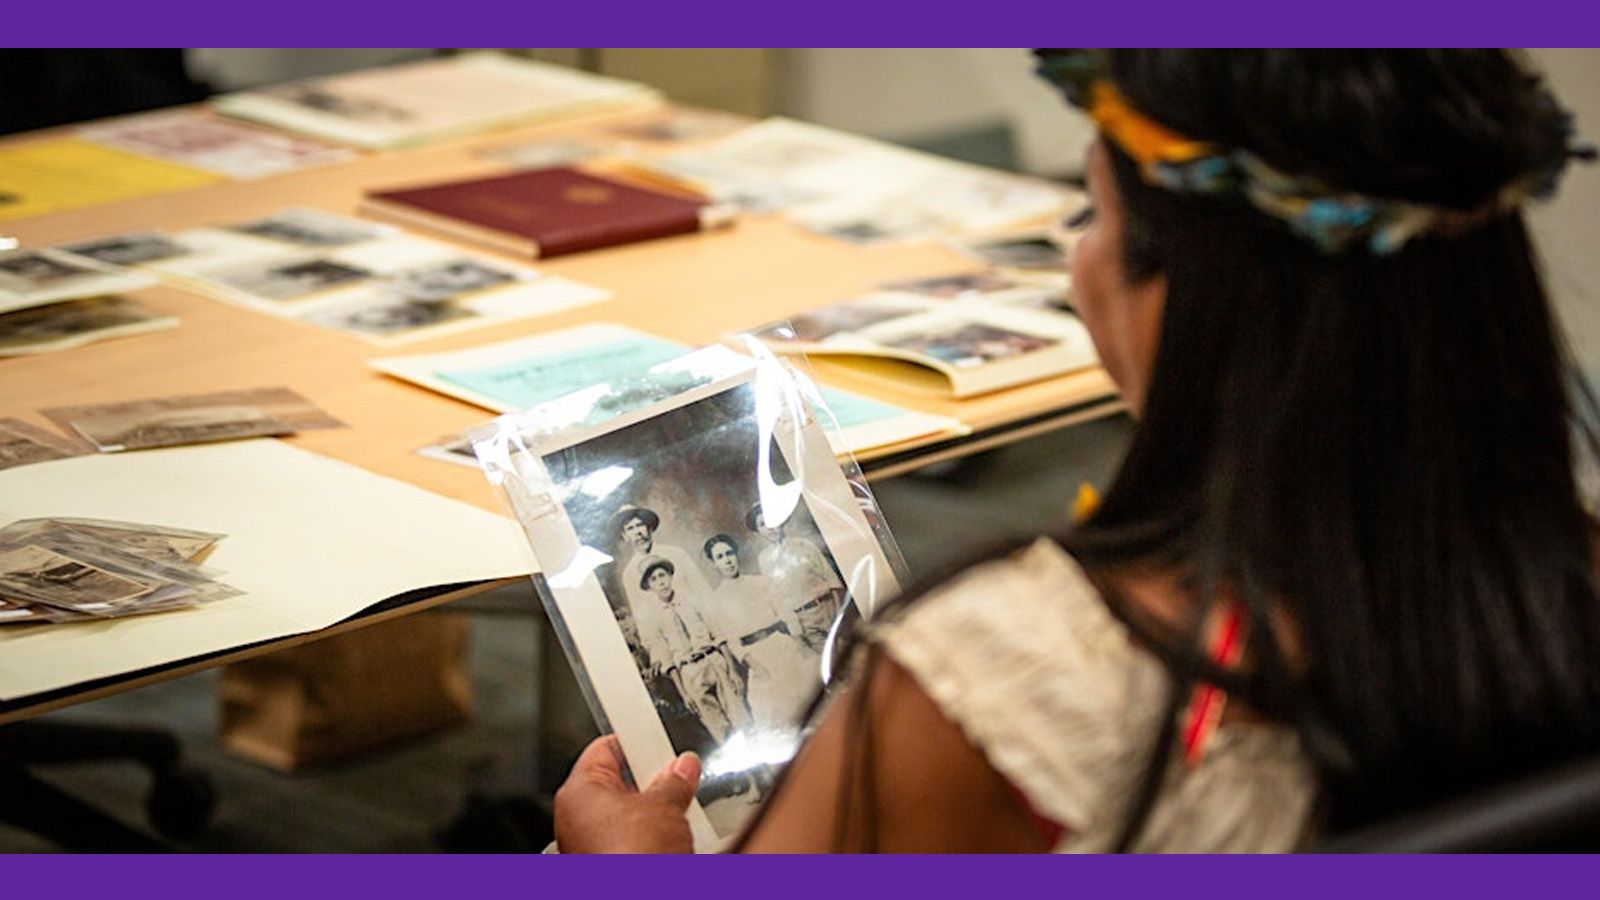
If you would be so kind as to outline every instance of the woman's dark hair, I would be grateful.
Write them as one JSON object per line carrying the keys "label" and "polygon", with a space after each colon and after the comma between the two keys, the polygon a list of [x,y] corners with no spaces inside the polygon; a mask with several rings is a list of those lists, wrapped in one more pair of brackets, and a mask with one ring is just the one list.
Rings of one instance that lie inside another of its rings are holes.
{"label": "woman's dark hair", "polygon": [[[1502,216],[1462,236],[1416,238],[1391,256],[1356,250],[1331,256],[1244,204],[1164,191],[1141,182],[1134,164],[1108,144],[1126,215],[1125,266],[1132,280],[1163,277],[1168,288],[1155,368],[1132,445],[1098,512],[1064,542],[1088,570],[1106,578],[1143,569],[1177,573],[1194,589],[1198,613],[1223,589],[1248,609],[1253,657],[1238,692],[1267,714],[1299,728],[1323,778],[1330,827],[1346,827],[1600,749],[1600,603],[1596,588],[1594,523],[1579,499],[1574,439],[1594,453],[1594,402],[1567,360],[1520,212]],[[1470,210],[1560,151],[1534,80],[1501,51],[1127,51],[1110,53],[1110,78],[1138,110],[1188,137],[1248,150],[1278,169],[1365,194]],[[1202,669],[1182,635],[1152,642],[1177,672]]]}
{"label": "woman's dark hair", "polygon": [[[1132,281],[1164,277],[1167,289],[1157,357],[1132,445],[1095,515],[1062,538],[1119,614],[1174,673],[1173,711],[1193,678],[1217,683],[1260,712],[1297,729],[1323,780],[1325,826],[1337,831],[1600,750],[1600,594],[1596,587],[1596,525],[1579,498],[1577,455],[1600,456],[1595,400],[1573,369],[1555,323],[1520,212],[1507,214],[1462,235],[1416,238],[1389,256],[1358,248],[1332,256],[1241,201],[1169,192],[1143,183],[1133,162],[1107,143],[1125,211],[1125,267]],[[1123,50],[1109,53],[1110,77],[1135,108],[1186,137],[1250,151],[1281,171],[1373,196],[1472,209],[1558,152],[1546,102],[1516,59],[1493,50]],[[1224,597],[1244,604],[1251,655],[1240,672],[1217,671],[1198,650],[1198,623]],[[1165,629],[1118,594],[1120,578],[1144,573],[1176,574],[1191,591],[1194,624]],[[1132,845],[1171,755],[1159,746],[1121,846]],[[870,763],[857,762],[841,787],[859,820],[871,820]],[[906,593],[900,613],[938,583]],[[852,717],[859,736],[870,734],[862,712]]]}

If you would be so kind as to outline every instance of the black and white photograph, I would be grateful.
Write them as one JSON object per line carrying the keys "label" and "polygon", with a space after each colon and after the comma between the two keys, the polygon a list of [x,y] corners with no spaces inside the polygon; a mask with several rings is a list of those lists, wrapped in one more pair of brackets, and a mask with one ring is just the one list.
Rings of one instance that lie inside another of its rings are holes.
{"label": "black and white photograph", "polygon": [[[823,657],[849,604],[844,578],[804,500],[764,512],[759,503],[757,435],[753,388],[745,387],[715,395],[547,456],[544,462],[561,491],[562,502],[582,542],[613,560],[598,572],[606,598],[675,751],[695,750],[706,763],[700,801],[718,832],[732,831],[770,786],[775,767],[791,756],[806,707],[822,687]],[[774,481],[794,481],[780,453],[774,453]],[[626,471],[626,478],[601,494],[597,482]]]}
{"label": "black and white photograph", "polygon": [[851,480],[847,479],[814,416],[790,414],[805,404],[792,372],[779,363],[754,362],[720,348],[707,348],[702,364],[717,371],[715,381],[595,426],[562,416],[560,402],[499,419],[469,434],[484,469],[497,473],[545,574],[543,597],[602,722],[617,734],[631,770],[649,773],[686,750],[701,756],[704,777],[689,816],[697,847],[711,850],[736,833],[765,796],[799,744],[810,707],[831,681],[843,656],[843,635],[902,584],[904,568],[892,546],[882,543]]}
{"label": "black and white photograph", "polygon": [[926,311],[929,307],[925,304],[901,298],[875,297],[847,301],[794,315],[786,322],[774,323],[755,332],[756,336],[766,340],[794,342],[819,342],[838,334],[857,331],[878,323]]}
{"label": "black and white photograph", "polygon": [[1019,332],[979,323],[966,323],[953,330],[922,333],[912,333],[881,341],[884,346],[918,352],[947,363],[956,368],[970,368],[1044,349],[1058,343],[1058,339]]}
{"label": "black and white photograph", "polygon": [[291,84],[263,91],[264,95],[270,96],[323,113],[357,121],[377,123],[403,123],[413,118],[410,111],[373,97],[365,97],[337,90],[318,82]]}
{"label": "black and white photograph", "polygon": [[284,243],[307,247],[339,247],[375,239],[389,232],[386,228],[311,209],[287,208],[262,219],[227,226],[227,230]]}
{"label": "black and white photograph", "polygon": [[440,303],[468,294],[518,281],[520,277],[512,271],[496,268],[478,260],[462,257],[398,272],[388,277],[386,287],[408,300],[420,303]]}
{"label": "black and white photograph", "polygon": [[303,315],[302,321],[368,338],[381,339],[399,338],[421,330],[454,323],[461,323],[479,317],[477,313],[463,306],[447,302],[424,302],[411,299],[392,289],[391,285],[384,285],[374,291],[364,293],[362,298],[330,307],[321,308]]}
{"label": "black and white photograph", "polygon": [[68,251],[112,265],[129,266],[186,255],[190,250],[165,235],[155,232],[138,232],[107,237],[66,246]]}
{"label": "black and white photograph", "polygon": [[1063,272],[1067,265],[1067,256],[1060,244],[1043,234],[1033,234],[969,243],[961,245],[963,250],[981,261],[997,267],[1033,271]]}
{"label": "black and white photograph", "polygon": [[78,265],[58,255],[36,250],[18,250],[0,254],[0,289],[19,294],[55,286],[71,279],[83,276],[98,276],[103,272],[88,265]]}
{"label": "black and white photograph", "polygon": [[1013,290],[1018,287],[1018,282],[990,272],[973,272],[886,283],[880,286],[880,290],[910,293],[946,300],[962,299],[976,295],[984,295]]}
{"label": "black and white photograph", "polygon": [[373,274],[366,269],[325,257],[298,257],[289,259],[279,258],[249,262],[201,274],[203,278],[255,297],[275,301],[298,300],[330,289],[350,286],[371,278]]}

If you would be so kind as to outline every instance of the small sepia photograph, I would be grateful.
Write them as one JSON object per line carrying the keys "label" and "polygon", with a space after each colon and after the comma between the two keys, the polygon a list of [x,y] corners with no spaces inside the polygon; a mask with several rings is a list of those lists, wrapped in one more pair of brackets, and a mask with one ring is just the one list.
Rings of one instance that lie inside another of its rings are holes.
{"label": "small sepia photograph", "polygon": [[334,307],[319,309],[301,316],[302,321],[368,338],[390,339],[448,323],[461,322],[478,317],[477,313],[465,307],[446,302],[423,302],[411,299],[386,285],[356,301]]}
{"label": "small sepia photograph", "polygon": [[410,301],[421,303],[439,303],[483,290],[508,284],[520,280],[518,273],[494,267],[474,259],[462,257],[394,273],[386,278],[386,288]]}
{"label": "small sepia photograph", "polygon": [[66,246],[67,251],[112,265],[129,266],[187,255],[189,250],[170,238],[157,232],[139,232],[108,237]]}
{"label": "small sepia photograph", "polygon": [[55,286],[67,280],[83,276],[97,276],[103,274],[101,270],[85,265],[78,265],[58,256],[35,250],[18,250],[0,254],[0,290],[23,293]]}
{"label": "small sepia photograph", "polygon": [[332,89],[318,82],[291,84],[265,90],[264,94],[313,110],[342,118],[371,123],[394,124],[405,123],[414,117],[410,111],[374,97],[364,97]]}
{"label": "small sepia photograph", "polygon": [[952,331],[906,334],[882,341],[884,346],[920,353],[947,363],[956,368],[970,368],[1044,349],[1058,343],[1056,339],[1018,332],[979,323],[967,323]]}
{"label": "small sepia photograph", "polygon": [[[756,423],[754,390],[747,382],[543,456],[559,501],[590,558],[608,560],[596,572],[607,604],[674,751],[700,753],[706,771],[698,799],[719,835],[733,834],[770,789],[777,770],[794,754],[807,708],[823,686],[824,661],[840,629],[855,613],[841,569],[804,496],[791,493],[761,504],[762,439]],[[771,480],[783,485],[794,482],[783,453],[774,446],[769,458]]]}
{"label": "small sepia photograph", "polygon": [[140,399],[109,403],[47,409],[41,412],[53,422],[87,439],[103,452],[110,452],[233,439],[242,437],[280,435],[321,428],[340,427],[344,425],[302,396],[286,388],[263,388]]}
{"label": "small sepia photograph", "polygon": [[774,323],[755,332],[756,336],[766,340],[781,341],[819,342],[837,334],[857,331],[878,323],[925,311],[929,308],[925,304],[890,298],[863,298],[835,304],[792,316],[787,322]]}
{"label": "small sepia photograph", "polygon": [[150,586],[122,577],[40,546],[25,545],[0,551],[0,590],[17,598],[69,609],[89,609],[110,606],[135,599],[152,591]]}
{"label": "small sepia photograph", "polygon": [[201,277],[253,296],[274,301],[285,301],[301,299],[333,288],[349,286],[370,279],[373,273],[363,268],[322,257],[280,259],[244,263],[219,270],[202,273]]}
{"label": "small sepia photograph", "polygon": [[311,209],[287,208],[263,219],[227,226],[226,230],[299,246],[328,248],[344,246],[374,239],[388,233],[381,227]]}

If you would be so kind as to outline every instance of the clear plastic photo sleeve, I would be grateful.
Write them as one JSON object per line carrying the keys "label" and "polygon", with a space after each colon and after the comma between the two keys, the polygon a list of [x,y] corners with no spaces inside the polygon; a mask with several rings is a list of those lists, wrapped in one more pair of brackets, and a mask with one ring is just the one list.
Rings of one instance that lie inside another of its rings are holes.
{"label": "clear plastic photo sleeve", "polygon": [[534,581],[602,729],[616,733],[634,776],[645,780],[679,753],[692,749],[703,759],[703,782],[689,814],[698,850],[715,850],[735,834],[771,788],[777,771],[793,757],[805,729],[804,712],[832,679],[839,635],[898,592],[906,580],[904,563],[854,459],[839,459],[829,442],[833,421],[815,384],[794,366],[751,345],[755,359],[715,346],[486,424],[468,434],[480,464],[525,531],[541,570]]}

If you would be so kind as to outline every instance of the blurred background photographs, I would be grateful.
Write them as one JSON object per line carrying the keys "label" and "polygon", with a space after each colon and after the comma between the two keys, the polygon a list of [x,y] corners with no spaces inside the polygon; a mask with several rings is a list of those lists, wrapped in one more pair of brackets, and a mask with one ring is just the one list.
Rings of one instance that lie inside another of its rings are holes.
{"label": "blurred background photographs", "polygon": [[289,207],[263,219],[226,226],[227,230],[299,246],[324,248],[345,246],[394,234],[395,229],[333,214],[310,208]]}
{"label": "blurred background photographs", "polygon": [[605,299],[608,292],[562,278],[543,276],[527,266],[470,253],[434,241],[407,236],[394,228],[311,209],[287,208],[264,218],[223,227],[191,229],[172,238],[188,250],[187,254],[149,262],[148,268],[211,294],[260,311],[343,332],[374,343],[391,344],[557,310]]}
{"label": "blurred background photographs", "polygon": [[110,266],[97,260],[58,249],[40,248],[0,251],[0,313],[63,300],[135,290],[154,284],[151,279]]}
{"label": "blurred background photographs", "polygon": [[94,259],[109,265],[130,266],[184,255],[190,251],[166,235],[153,231],[144,231],[100,238],[62,247],[66,251]]}
{"label": "blurred background photographs", "polygon": [[84,436],[102,452],[110,452],[226,440],[246,437],[282,435],[313,429],[344,427],[343,423],[317,408],[302,396],[285,388],[261,389],[145,399],[113,403],[44,409],[42,413],[63,428]]}

